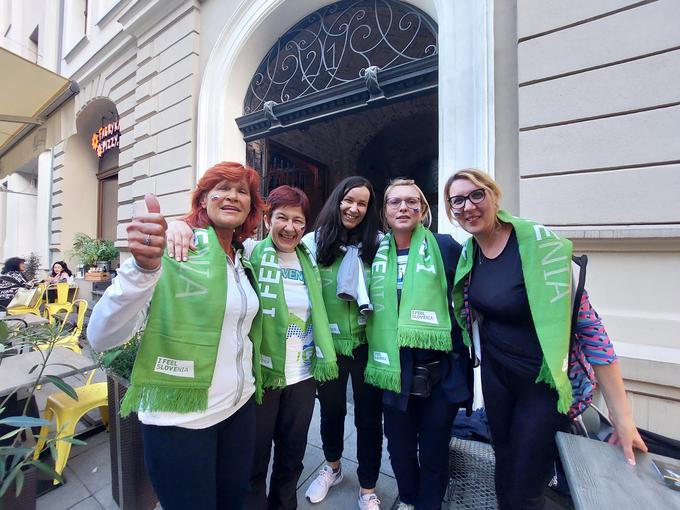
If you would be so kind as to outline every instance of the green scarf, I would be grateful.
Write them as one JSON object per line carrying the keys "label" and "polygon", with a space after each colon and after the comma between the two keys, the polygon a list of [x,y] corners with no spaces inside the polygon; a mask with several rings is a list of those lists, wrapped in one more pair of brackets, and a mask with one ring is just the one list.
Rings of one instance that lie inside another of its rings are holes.
{"label": "green scarf", "polygon": [[[284,284],[274,243],[269,235],[255,247],[250,257],[259,289],[262,318],[262,326],[260,330],[252,329],[251,334],[254,343],[259,345],[260,367],[264,388],[281,388],[286,386],[285,376],[286,334],[292,319],[285,300]],[[312,362],[312,372],[315,379],[321,382],[338,378],[338,369],[335,352],[323,300],[319,273],[306,247],[301,244],[295,250],[300,262],[311,305],[311,318],[314,338],[315,352]]]}
{"label": "green scarf", "polygon": [[[532,317],[543,355],[543,362],[536,382],[545,382],[558,391],[559,397],[557,407],[560,412],[567,413],[572,403],[572,389],[567,373],[571,307],[572,274],[571,267],[572,244],[569,240],[560,238],[543,225],[513,216],[502,210],[496,214],[502,222],[511,224],[515,231],[518,242],[523,275]],[[472,269],[474,261],[474,251],[473,239],[469,238],[465,245],[457,266],[454,290],[454,301],[456,318],[463,331],[465,343],[470,346],[470,339],[466,324],[464,293],[465,282]]]}
{"label": "green scarf", "polygon": [[375,310],[369,317],[366,331],[369,347],[369,357],[365,375],[365,382],[400,394],[401,388],[401,377],[399,351],[400,347],[407,347],[450,351],[452,347],[450,318],[448,310],[447,285],[442,257],[435,236],[420,224],[413,233],[404,277],[400,303],[397,302],[397,254],[395,242],[390,232],[381,241],[372,266],[369,294]]}
{"label": "green scarf", "polygon": [[[180,263],[164,254],[162,261],[162,275],[155,288],[146,325],[143,333],[131,376],[131,383],[121,404],[121,416],[126,416],[131,412],[143,411],[187,413],[206,410],[208,401],[208,391],[212,381],[225,311],[227,291],[227,258],[212,227],[195,230],[196,252],[190,252],[187,262]],[[261,385],[256,374],[256,384],[259,389]]]}
{"label": "green scarf", "polygon": [[352,357],[353,350],[359,345],[366,342],[365,328],[366,318],[360,314],[356,301],[347,301],[337,298],[337,277],[339,268],[343,258],[338,256],[331,266],[318,265],[322,283],[322,292],[336,353]]}

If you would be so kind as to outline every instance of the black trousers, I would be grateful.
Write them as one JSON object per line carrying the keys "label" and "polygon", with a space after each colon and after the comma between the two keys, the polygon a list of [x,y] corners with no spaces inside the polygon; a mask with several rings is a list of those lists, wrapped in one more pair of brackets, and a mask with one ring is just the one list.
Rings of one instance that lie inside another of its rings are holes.
{"label": "black trousers", "polygon": [[[305,452],[309,427],[313,413],[316,387],[315,379],[311,378],[278,390],[266,389],[262,404],[256,407],[256,427],[255,458],[245,505],[248,510],[292,510],[297,508],[296,490],[298,481],[303,469],[303,460]],[[271,477],[269,483],[269,494],[266,493],[266,481],[273,440],[274,446],[274,457]]]}
{"label": "black trousers", "polygon": [[501,510],[524,510],[552,508],[552,503],[544,498],[544,491],[554,472],[553,468],[557,453],[555,433],[568,425],[568,417],[557,411],[557,392],[544,383],[535,383],[536,374],[528,374],[512,366],[501,364],[489,356],[484,356],[481,368],[483,394],[496,458],[495,473],[495,483],[498,502]]}
{"label": "black trousers", "polygon": [[234,414],[220,423],[205,429],[189,429],[173,426],[142,425],[145,461],[151,483],[164,510],[185,510],[191,508],[198,508],[210,510],[233,510],[242,508],[252,462],[255,437],[255,402],[253,397]]}
{"label": "black trousers", "polygon": [[404,503],[415,505],[416,510],[440,510],[448,481],[448,467],[450,431],[459,406],[448,402],[440,384],[437,384],[428,398],[410,396],[406,411],[401,411],[395,407],[388,405],[384,406],[385,433],[388,440],[388,451],[397,482],[400,500]]}
{"label": "black trousers", "polygon": [[329,462],[340,461],[344,446],[344,423],[347,412],[346,399],[347,380],[351,375],[354,403],[354,420],[357,433],[357,455],[358,465],[357,474],[361,487],[367,489],[374,488],[378,479],[381,462],[383,429],[382,424],[382,390],[365,382],[364,373],[368,356],[368,344],[362,344],[353,351],[353,357],[338,355],[339,379],[319,384],[317,389],[321,412],[320,429],[325,459]]}

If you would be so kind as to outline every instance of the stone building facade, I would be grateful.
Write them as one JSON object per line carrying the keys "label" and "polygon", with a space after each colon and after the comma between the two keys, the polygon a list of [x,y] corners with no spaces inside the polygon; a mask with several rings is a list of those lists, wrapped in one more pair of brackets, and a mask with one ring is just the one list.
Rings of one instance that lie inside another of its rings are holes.
{"label": "stone building facade", "polygon": [[[615,342],[639,426],[678,438],[676,423],[680,416],[680,387],[675,371],[680,363],[680,311],[675,291],[680,283],[680,200],[680,140],[676,134],[679,118],[680,33],[673,21],[680,16],[680,4],[672,0],[643,1],[562,2],[558,0],[429,0],[361,2],[341,1],[343,10],[362,5],[404,4],[437,27],[436,83],[401,101],[394,95],[341,116],[315,117],[313,122],[272,130],[272,119],[260,138],[312,163],[332,177],[351,172],[373,172],[378,183],[406,168],[422,167],[421,178],[437,198],[438,230],[463,236],[444,216],[438,186],[456,169],[475,166],[491,173],[503,187],[506,209],[542,222],[574,240],[576,249],[590,255],[588,289]],[[246,161],[249,148],[235,119],[245,118],[244,101],[259,65],[290,27],[333,2],[328,0],[130,0],[38,2],[2,1],[0,13],[3,46],[29,57],[20,41],[30,39],[39,25],[35,55],[43,55],[38,63],[78,83],[80,91],[31,132],[0,152],[0,182],[32,176],[36,219],[28,220],[0,194],[0,241],[7,249],[26,250],[30,242],[8,246],[8,232],[30,231],[36,245],[48,238],[44,251],[50,261],[65,256],[75,232],[114,237],[124,252],[126,223],[143,203],[144,192],[157,193],[163,213],[174,218],[188,209],[190,191],[201,172],[220,159]],[[120,125],[120,147],[100,159],[91,148],[91,134],[115,117]],[[422,154],[407,165],[405,155],[389,158],[411,142]],[[272,107],[275,117],[290,106],[283,100]],[[41,16],[25,16],[29,8]]]}

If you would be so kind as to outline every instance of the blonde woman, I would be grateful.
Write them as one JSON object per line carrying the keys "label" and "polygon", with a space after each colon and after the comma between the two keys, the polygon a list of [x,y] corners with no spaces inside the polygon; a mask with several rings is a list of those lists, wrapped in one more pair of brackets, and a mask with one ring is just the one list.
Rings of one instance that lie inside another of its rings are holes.
{"label": "blonde woman", "polygon": [[[447,215],[472,236],[464,247],[456,272],[454,294],[456,317],[469,345],[472,319],[477,318],[480,325],[482,385],[496,459],[496,491],[500,509],[541,509],[547,504],[543,492],[551,476],[556,454],[555,433],[567,425],[569,417],[579,413],[590,403],[593,387],[587,378],[577,378],[574,370],[567,371],[571,317],[571,242],[560,238],[541,224],[513,216],[501,209],[501,192],[497,184],[485,173],[469,169],[460,171],[449,178],[444,187]],[[591,364],[602,389],[615,425],[614,442],[619,442],[629,463],[634,464],[633,447],[647,451],[634,424],[614,351],[602,324],[584,292],[579,311],[576,344],[582,362],[589,372]],[[578,382],[578,391],[572,394],[572,384]]]}
{"label": "blonde woman", "polygon": [[366,381],[383,389],[384,426],[391,461],[399,489],[399,510],[418,510],[440,509],[448,479],[448,446],[451,425],[459,407],[468,404],[471,396],[471,363],[458,326],[453,319],[450,297],[455,269],[461,247],[451,236],[434,234],[427,228],[431,219],[429,204],[419,187],[411,179],[396,179],[385,190],[383,214],[388,231],[380,244],[372,265],[369,294],[374,310],[367,323],[369,354],[365,373]]}

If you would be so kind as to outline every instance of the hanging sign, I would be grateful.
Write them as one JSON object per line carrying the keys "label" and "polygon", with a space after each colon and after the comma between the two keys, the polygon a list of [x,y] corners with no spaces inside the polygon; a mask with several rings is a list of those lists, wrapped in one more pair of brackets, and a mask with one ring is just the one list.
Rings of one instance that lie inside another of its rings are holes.
{"label": "hanging sign", "polygon": [[103,126],[97,131],[92,134],[91,143],[92,148],[101,159],[105,152],[114,147],[119,147],[120,130],[119,121],[115,120]]}

